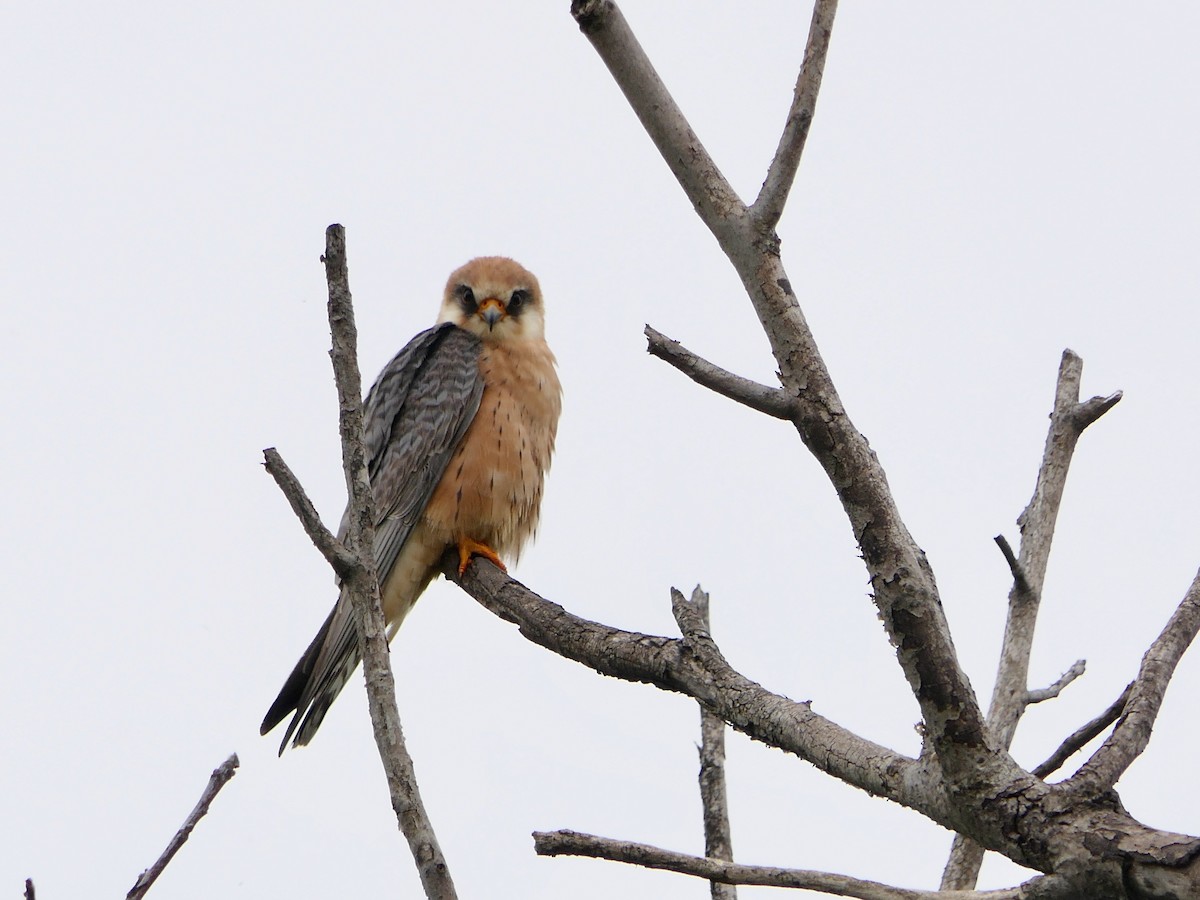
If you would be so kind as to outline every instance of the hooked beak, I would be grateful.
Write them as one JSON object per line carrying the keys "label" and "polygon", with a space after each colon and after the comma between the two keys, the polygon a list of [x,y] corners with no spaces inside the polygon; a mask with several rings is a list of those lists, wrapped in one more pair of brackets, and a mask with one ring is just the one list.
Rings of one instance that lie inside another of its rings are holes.
{"label": "hooked beak", "polygon": [[488,298],[481,303],[478,309],[477,314],[487,323],[489,330],[494,329],[495,324],[503,318],[506,314],[505,308],[497,298]]}

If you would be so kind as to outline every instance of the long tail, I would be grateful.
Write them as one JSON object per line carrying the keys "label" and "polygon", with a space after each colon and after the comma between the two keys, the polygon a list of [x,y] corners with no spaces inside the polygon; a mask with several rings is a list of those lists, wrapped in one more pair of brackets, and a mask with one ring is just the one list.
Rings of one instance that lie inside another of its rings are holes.
{"label": "long tail", "polygon": [[279,749],[281,756],[295,733],[292,747],[307,745],[317,731],[329,708],[352,676],[360,660],[356,631],[347,598],[343,596],[339,600],[294,668],[261,724],[260,734],[266,735],[294,711]]}

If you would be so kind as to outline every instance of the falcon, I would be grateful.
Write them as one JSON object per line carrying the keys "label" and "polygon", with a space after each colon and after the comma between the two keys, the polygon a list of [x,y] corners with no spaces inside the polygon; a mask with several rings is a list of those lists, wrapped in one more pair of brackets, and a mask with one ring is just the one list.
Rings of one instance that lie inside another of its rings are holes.
{"label": "falcon", "polygon": [[[504,257],[480,257],[450,274],[436,326],[417,334],[382,370],[364,402],[364,441],[376,510],[374,550],[389,641],[439,569],[439,561],[449,548],[457,549],[460,575],[475,554],[504,567],[502,557],[516,558],[537,527],[545,473],[549,469],[561,407],[561,392],[553,355],[545,341],[543,298],[537,279],[517,262]],[[294,735],[293,746],[307,745],[360,661],[356,626],[348,594],[344,587],[333,609],[294,669],[262,722],[263,736],[292,714],[279,751],[280,755]],[[347,533],[347,514],[343,516],[340,537]]]}

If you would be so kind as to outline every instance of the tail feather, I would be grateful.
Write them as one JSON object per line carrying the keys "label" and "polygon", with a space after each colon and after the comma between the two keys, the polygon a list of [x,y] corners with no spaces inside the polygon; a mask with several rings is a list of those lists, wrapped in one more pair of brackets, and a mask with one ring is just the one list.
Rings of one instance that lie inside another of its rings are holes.
{"label": "tail feather", "polygon": [[354,626],[342,601],[331,612],[294,668],[260,726],[260,734],[265,735],[276,727],[294,711],[279,748],[280,756],[295,734],[294,747],[307,745],[317,731],[329,708],[351,677],[360,660]]}

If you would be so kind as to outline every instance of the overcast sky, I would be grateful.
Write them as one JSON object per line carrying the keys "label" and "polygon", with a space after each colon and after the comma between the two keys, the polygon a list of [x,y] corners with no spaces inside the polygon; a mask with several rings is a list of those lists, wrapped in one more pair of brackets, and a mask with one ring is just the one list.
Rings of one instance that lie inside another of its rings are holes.
{"label": "overcast sky", "polygon": [[[258,737],[258,722],[335,598],[331,576],[260,464],[262,448],[277,446],[332,524],[344,505],[320,257],[327,224],[345,224],[366,380],[435,315],[447,273],[476,254],[511,254],[540,276],[566,402],[539,538],[514,574],[580,615],[643,631],[674,635],[667,590],[701,583],[712,593],[714,634],[743,673],[874,740],[914,754],[918,712],[867,597],[866,575],[833,492],[790,428],[707,393],[643,351],[646,322],[726,367],[769,383],[774,365],[747,299],[562,1],[553,3],[10,3],[0,44],[3,286],[3,545],[8,564],[0,765],[0,892],[13,897],[31,876],[44,900],[122,896],[190,811],[211,770],[235,750],[243,765],[150,896],[157,898],[419,896],[419,883],[389,805],[358,679],[339,699],[311,747],[275,758],[278,736]],[[781,230],[785,265],[851,415],[878,452],[908,524],[933,564],[963,662],[981,699],[990,696],[1009,574],[991,539],[1014,528],[1034,485],[1060,353],[1069,345],[1085,359],[1084,395],[1125,391],[1125,400],[1082,438],[1060,518],[1030,678],[1041,687],[1083,656],[1088,675],[1025,718],[1013,752],[1030,767],[1119,694],[1200,564],[1199,308],[1200,8],[1194,3],[843,3],[806,156]],[[423,597],[393,645],[400,709],[427,805],[463,898],[700,898],[706,884],[611,863],[534,857],[530,832],[565,827],[697,853],[704,847],[695,781],[698,711],[686,699],[603,678],[541,650],[444,581]],[[743,197],[757,191],[789,101],[811,11],[806,3],[627,2],[626,15],[699,134]],[[843,787],[796,759],[731,735],[728,748],[734,848],[739,861],[830,870],[915,887],[936,887],[951,836],[913,813]],[[1193,777],[1200,664],[1184,659],[1148,750],[1120,784],[1126,806],[1149,825],[1200,833],[1200,788]],[[982,886],[1013,884],[1029,874],[989,857]]]}

